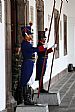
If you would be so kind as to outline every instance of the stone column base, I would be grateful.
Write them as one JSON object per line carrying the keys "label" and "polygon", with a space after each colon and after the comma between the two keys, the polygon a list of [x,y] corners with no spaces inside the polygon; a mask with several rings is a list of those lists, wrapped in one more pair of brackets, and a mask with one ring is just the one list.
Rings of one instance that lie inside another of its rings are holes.
{"label": "stone column base", "polygon": [[15,109],[17,105],[17,100],[16,102],[13,96],[12,96],[8,99],[7,106],[7,112],[14,112]]}

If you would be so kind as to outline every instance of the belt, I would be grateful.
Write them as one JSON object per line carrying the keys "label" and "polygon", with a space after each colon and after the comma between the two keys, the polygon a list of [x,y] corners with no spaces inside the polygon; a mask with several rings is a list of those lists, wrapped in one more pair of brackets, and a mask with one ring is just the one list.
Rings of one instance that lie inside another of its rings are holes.
{"label": "belt", "polygon": [[43,57],[39,57],[38,59],[42,59],[47,58],[49,57],[47,56]]}
{"label": "belt", "polygon": [[46,57],[41,57],[44,58],[48,58],[48,56],[44,56]]}
{"label": "belt", "polygon": [[35,62],[35,58],[28,58],[26,59],[27,58],[23,59],[25,61],[30,60],[34,62]]}

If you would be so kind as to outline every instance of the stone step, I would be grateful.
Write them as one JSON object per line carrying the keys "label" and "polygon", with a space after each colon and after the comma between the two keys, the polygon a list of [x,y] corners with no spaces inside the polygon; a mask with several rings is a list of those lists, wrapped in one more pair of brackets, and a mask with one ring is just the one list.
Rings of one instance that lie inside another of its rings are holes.
{"label": "stone step", "polygon": [[35,102],[43,104],[46,103],[49,105],[59,105],[60,103],[60,97],[58,92],[55,92],[51,93],[40,93],[39,98],[37,98],[38,94],[36,92],[34,95],[34,100]]}
{"label": "stone step", "polygon": [[48,107],[48,105],[47,104],[43,104],[31,105],[27,105],[21,104],[16,107],[16,112],[49,112]]}

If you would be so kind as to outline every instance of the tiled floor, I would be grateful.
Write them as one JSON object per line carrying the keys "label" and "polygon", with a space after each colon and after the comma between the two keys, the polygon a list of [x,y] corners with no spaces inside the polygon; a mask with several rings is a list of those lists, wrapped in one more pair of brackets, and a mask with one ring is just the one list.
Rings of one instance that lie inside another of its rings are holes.
{"label": "tiled floor", "polygon": [[[66,94],[62,100],[61,104],[59,105],[61,106],[49,106],[49,112],[75,112],[75,74],[73,73],[74,74],[73,77],[74,78],[70,78],[72,79],[71,81],[70,79],[68,85],[69,84],[71,83],[70,87],[69,88],[67,92],[65,90],[66,89],[66,85],[65,84],[65,88],[63,88],[63,90],[61,93],[62,95],[63,91],[65,91],[66,93]],[[73,80],[73,83],[70,82],[72,82],[72,81]],[[68,80],[68,79],[67,78],[67,80]]]}

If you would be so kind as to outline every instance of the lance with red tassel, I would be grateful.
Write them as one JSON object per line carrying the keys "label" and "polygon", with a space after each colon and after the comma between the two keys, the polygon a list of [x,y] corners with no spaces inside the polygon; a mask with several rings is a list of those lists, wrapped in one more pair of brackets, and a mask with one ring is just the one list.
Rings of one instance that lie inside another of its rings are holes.
{"label": "lance with red tassel", "polygon": [[[52,60],[51,69],[49,82],[48,86],[48,90],[49,92],[49,88],[51,83],[51,78],[53,65],[55,52],[55,47],[54,49],[53,56]],[[61,0],[60,13],[58,19],[57,28],[57,32],[56,30],[57,33],[57,37],[58,35],[59,24],[60,18],[62,7],[63,1]],[[57,39],[55,34],[55,45],[57,40]]]}
{"label": "lance with red tassel", "polygon": [[[51,82],[51,78],[53,65],[55,52],[55,47],[54,49],[53,56],[52,60],[51,69],[49,82],[48,87],[48,93],[49,91],[49,90]],[[58,35],[59,24],[61,12],[62,10],[63,0],[61,0],[60,13],[59,14],[57,26],[57,32],[56,30],[57,33],[57,37]],[[55,45],[57,40],[56,36],[55,34]],[[65,1],[68,3],[68,0]]]}
{"label": "lance with red tassel", "polygon": [[[38,97],[39,99],[41,85],[42,84],[42,80],[44,73],[44,69],[46,61],[46,59],[44,59],[42,70],[41,76],[40,83],[38,90]],[[53,17],[55,6],[56,1],[54,0],[53,10],[52,13],[50,25],[49,30],[47,42],[48,44],[49,40],[51,29]],[[46,49],[45,56],[47,55],[47,51]]]}

